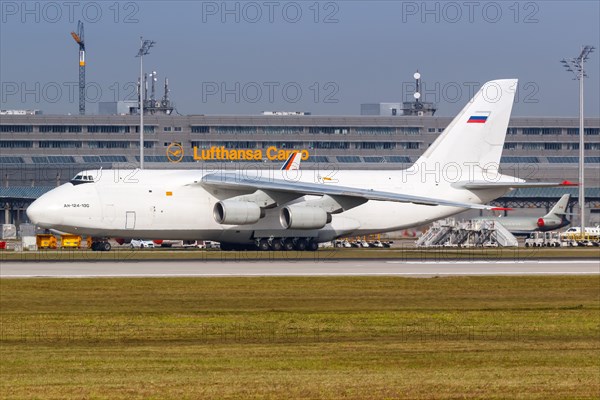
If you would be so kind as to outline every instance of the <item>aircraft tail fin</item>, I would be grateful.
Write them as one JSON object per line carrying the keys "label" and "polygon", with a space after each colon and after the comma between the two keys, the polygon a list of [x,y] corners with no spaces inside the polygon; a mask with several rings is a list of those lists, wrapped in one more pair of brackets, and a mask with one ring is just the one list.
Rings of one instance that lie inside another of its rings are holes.
{"label": "aircraft tail fin", "polygon": [[554,216],[557,217],[561,217],[567,213],[567,207],[570,199],[570,195],[568,194],[564,194],[548,213],[548,214],[543,217],[546,218]]}
{"label": "aircraft tail fin", "polygon": [[451,163],[470,170],[475,165],[482,169],[498,169],[517,87],[518,79],[503,79],[486,82],[477,93],[447,127],[444,131],[417,161],[418,166],[423,166],[429,170],[438,167],[442,168]]}
{"label": "aircraft tail fin", "polygon": [[283,165],[282,164],[281,170],[299,170],[300,168],[300,163],[302,159],[302,156],[300,152],[293,152],[288,158]]}

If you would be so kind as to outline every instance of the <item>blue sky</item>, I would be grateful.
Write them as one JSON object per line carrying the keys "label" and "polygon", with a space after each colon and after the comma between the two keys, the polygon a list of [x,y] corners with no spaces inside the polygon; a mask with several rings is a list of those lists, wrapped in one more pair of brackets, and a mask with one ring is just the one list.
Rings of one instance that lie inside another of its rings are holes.
{"label": "blue sky", "polygon": [[[87,53],[88,113],[96,113],[98,101],[110,101],[130,97],[139,72],[139,61],[135,57],[141,35],[158,43],[145,60],[146,71],[159,71],[159,93],[162,97],[162,78],[169,77],[172,98],[181,114],[256,114],[266,110],[307,111],[322,115],[357,115],[363,102],[402,101],[411,95],[412,75],[418,68],[424,78],[425,100],[437,102],[440,115],[453,115],[468,101],[473,90],[490,79],[517,77],[520,81],[519,97],[512,113],[523,116],[575,116],[578,112],[578,84],[561,68],[560,58],[577,56],[582,44],[600,45],[600,1],[483,2],[341,1],[234,1],[230,2],[170,1],[27,2],[2,0],[1,4],[0,53],[1,108],[39,108],[47,114],[77,113],[78,99],[72,88],[78,78],[78,47],[70,36],[80,18],[85,23]],[[600,78],[599,55],[596,51],[587,65],[589,78],[586,82],[586,115],[600,116]]]}

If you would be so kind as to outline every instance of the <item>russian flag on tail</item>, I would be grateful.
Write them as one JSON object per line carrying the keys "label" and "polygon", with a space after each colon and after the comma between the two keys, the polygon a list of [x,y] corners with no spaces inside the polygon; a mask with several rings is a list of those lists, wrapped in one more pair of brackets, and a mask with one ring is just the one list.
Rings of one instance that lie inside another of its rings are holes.
{"label": "russian flag on tail", "polygon": [[487,120],[491,112],[476,112],[474,115],[470,116],[470,117],[467,122],[468,123],[475,123],[484,124]]}

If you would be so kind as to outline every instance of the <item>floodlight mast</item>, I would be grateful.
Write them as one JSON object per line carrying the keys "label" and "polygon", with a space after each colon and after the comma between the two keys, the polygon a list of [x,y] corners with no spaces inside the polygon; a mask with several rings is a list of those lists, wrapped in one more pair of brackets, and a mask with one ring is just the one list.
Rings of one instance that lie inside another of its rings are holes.
{"label": "floodlight mast", "polygon": [[149,40],[144,40],[143,37],[140,37],[140,48],[136,56],[140,58],[140,71],[139,98],[140,130],[140,169],[144,169],[144,102],[145,100],[144,91],[142,87],[144,85],[143,68],[143,56],[148,55],[150,50],[157,42]]}
{"label": "floodlight mast", "polygon": [[589,60],[589,55],[596,49],[591,45],[582,46],[581,54],[576,58],[560,60],[568,72],[574,73],[575,79],[579,81],[579,167],[579,197],[581,236],[585,236],[585,228],[586,224],[585,213],[585,172],[585,139],[584,116],[584,80],[587,76],[584,67],[585,62]]}

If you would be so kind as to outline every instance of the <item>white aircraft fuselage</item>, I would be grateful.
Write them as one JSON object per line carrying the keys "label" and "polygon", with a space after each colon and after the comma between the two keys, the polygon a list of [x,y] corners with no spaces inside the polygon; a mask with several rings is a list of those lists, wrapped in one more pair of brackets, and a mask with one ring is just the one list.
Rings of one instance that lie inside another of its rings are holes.
{"label": "white aircraft fuselage", "polygon": [[[197,240],[212,240],[224,242],[251,243],[258,237],[297,237],[318,238],[319,243],[343,236],[393,231],[421,225],[461,212],[463,208],[383,201],[370,201],[333,216],[331,222],[321,229],[285,229],[280,222],[281,206],[264,210],[266,215],[256,223],[248,225],[222,225],[215,220],[213,212],[216,203],[232,195],[227,191],[205,189],[201,184],[204,172],[192,170],[115,170],[84,171],[79,174],[93,178],[85,183],[66,183],[41,197],[28,208],[28,215],[38,226],[73,233],[98,237],[114,237],[152,239]],[[419,195],[426,193],[428,197],[436,197],[459,202],[483,204],[505,193],[506,188],[471,191],[455,187],[450,183],[430,174],[431,181],[423,181],[423,174],[406,171],[338,171],[328,180],[323,181],[317,170],[286,171],[274,170],[248,170],[236,172],[248,178],[260,176],[292,182],[321,182],[325,186],[337,185]],[[304,196],[291,203],[300,203],[318,196]]]}

